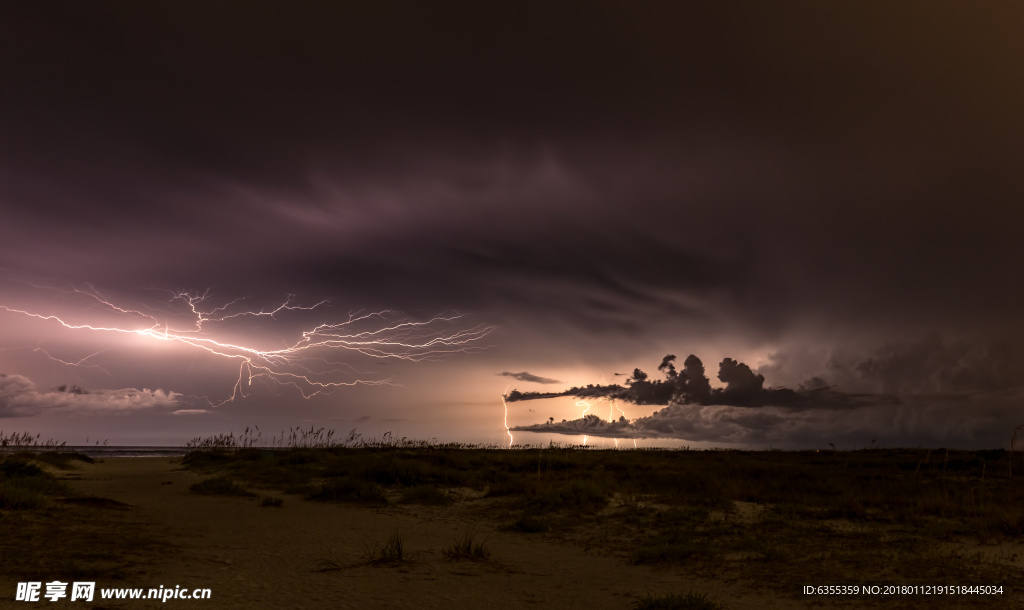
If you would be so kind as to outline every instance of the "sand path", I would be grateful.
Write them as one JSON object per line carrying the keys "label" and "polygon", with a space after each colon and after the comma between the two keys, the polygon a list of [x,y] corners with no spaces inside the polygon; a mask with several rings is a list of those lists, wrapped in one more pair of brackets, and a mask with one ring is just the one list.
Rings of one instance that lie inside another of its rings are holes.
{"label": "sand path", "polygon": [[[96,586],[210,588],[213,598],[203,601],[105,601],[102,606],[112,608],[535,608],[633,608],[644,594],[706,592],[730,609],[809,608],[801,601],[749,591],[738,584],[704,579],[687,573],[685,566],[653,567],[631,565],[613,552],[560,542],[540,535],[503,532],[484,522],[470,523],[446,509],[393,506],[378,509],[309,502],[287,495],[282,508],[260,507],[255,500],[202,496],[189,492],[187,487],[203,477],[180,469],[179,460],[162,458],[120,458],[85,466],[71,485],[84,494],[110,498],[131,505],[133,520],[149,535],[170,545],[145,567],[140,582],[99,582]],[[472,526],[493,554],[489,561],[447,561],[439,551]],[[397,565],[368,565],[363,561],[367,545],[379,546],[396,530],[401,533],[413,560]],[[331,561],[342,569],[321,572],[312,569]],[[66,607],[91,607],[77,602]],[[64,606],[45,602],[47,608]]]}

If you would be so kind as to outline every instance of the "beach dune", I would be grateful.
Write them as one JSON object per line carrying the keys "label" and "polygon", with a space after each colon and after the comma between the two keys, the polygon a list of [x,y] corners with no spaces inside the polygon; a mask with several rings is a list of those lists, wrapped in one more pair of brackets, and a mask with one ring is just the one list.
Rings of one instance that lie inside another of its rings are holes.
{"label": "beach dune", "polygon": [[[126,578],[99,582],[93,607],[230,608],[634,608],[643,596],[694,591],[707,594],[729,608],[806,607],[800,601],[741,588],[737,583],[699,578],[680,566],[654,567],[631,565],[627,558],[630,550],[610,538],[605,546],[581,545],[550,535],[534,535],[501,531],[499,522],[488,515],[485,504],[472,507],[391,505],[381,508],[306,501],[297,496],[274,494],[284,499],[282,507],[262,507],[257,499],[197,495],[188,488],[205,477],[181,468],[180,458],[113,458],[62,474],[82,496],[107,498],[128,506],[97,513],[117,515],[122,533],[153,541],[147,548],[133,551],[133,566]],[[150,589],[210,589],[210,600],[98,600],[100,589],[119,587]],[[440,552],[470,530],[492,553],[486,561],[450,561]],[[367,562],[369,552],[387,542],[397,532],[403,539],[405,562]],[[115,552],[121,542],[116,534],[94,543]],[[16,583],[4,576],[4,599],[12,600]],[[68,574],[39,574],[37,581],[70,580]],[[65,599],[46,607],[85,607]]]}

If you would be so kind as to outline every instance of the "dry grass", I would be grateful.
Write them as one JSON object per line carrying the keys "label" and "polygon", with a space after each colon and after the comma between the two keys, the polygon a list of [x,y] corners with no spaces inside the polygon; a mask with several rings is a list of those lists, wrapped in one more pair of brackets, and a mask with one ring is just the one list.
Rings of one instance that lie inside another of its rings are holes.
{"label": "dry grass", "polygon": [[712,600],[705,594],[688,593],[686,594],[672,594],[661,596],[649,596],[642,598],[636,606],[637,610],[724,610],[724,606]]}
{"label": "dry grass", "polygon": [[491,551],[487,549],[484,542],[477,542],[475,533],[470,531],[463,534],[451,545],[442,549],[442,555],[450,561],[468,560],[477,561],[481,561],[489,559],[491,555]]}

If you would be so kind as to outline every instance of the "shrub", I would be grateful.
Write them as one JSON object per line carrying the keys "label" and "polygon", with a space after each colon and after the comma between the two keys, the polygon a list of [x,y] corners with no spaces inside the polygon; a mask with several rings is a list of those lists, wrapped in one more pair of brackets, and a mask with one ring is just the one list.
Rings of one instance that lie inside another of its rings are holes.
{"label": "shrub", "polygon": [[77,452],[61,452],[46,451],[38,453],[35,457],[36,460],[52,465],[63,470],[73,469],[70,462],[75,460],[87,463],[95,463],[94,459],[84,454]]}
{"label": "shrub", "polygon": [[453,500],[449,494],[433,486],[416,486],[407,489],[402,495],[399,502],[406,504],[441,505],[451,504]]}
{"label": "shrub", "polygon": [[607,504],[607,493],[593,481],[574,481],[561,486],[542,489],[528,499],[527,505],[538,511],[557,511],[563,509],[572,509],[595,512]]}
{"label": "shrub", "polygon": [[283,499],[279,497],[266,496],[268,497],[263,497],[260,501],[260,507],[281,507],[283,504]]}
{"label": "shrub", "polygon": [[549,527],[548,523],[537,517],[529,515],[523,515],[512,525],[512,529],[526,533],[538,533],[547,531]]}
{"label": "shrub", "polygon": [[8,478],[23,477],[33,477],[42,475],[43,471],[38,466],[19,459],[8,459],[0,463],[0,473]]}
{"label": "shrub", "polygon": [[195,493],[205,495],[239,496],[246,497],[252,497],[256,495],[236,483],[228,477],[221,476],[201,481],[190,486],[190,490]]}
{"label": "shrub", "polygon": [[708,542],[696,539],[679,530],[674,530],[647,544],[640,545],[633,553],[633,563],[645,563],[681,562],[693,558],[711,558],[714,554],[713,550]]}
{"label": "shrub", "polygon": [[45,508],[48,503],[48,499],[42,494],[11,483],[0,483],[0,509],[15,510],[38,509]]}
{"label": "shrub", "polygon": [[6,483],[22,490],[46,496],[63,496],[72,495],[72,491],[63,483],[47,473],[37,466],[20,459],[8,459],[0,463],[0,483]]}
{"label": "shrub", "polygon": [[306,499],[321,501],[339,501],[369,504],[386,504],[387,500],[378,486],[370,482],[349,478],[342,478],[322,484],[319,490],[307,495]]}

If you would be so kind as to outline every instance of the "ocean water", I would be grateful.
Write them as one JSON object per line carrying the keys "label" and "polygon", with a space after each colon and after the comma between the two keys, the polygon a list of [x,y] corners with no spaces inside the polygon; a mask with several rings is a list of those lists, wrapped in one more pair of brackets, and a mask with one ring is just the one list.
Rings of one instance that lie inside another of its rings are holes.
{"label": "ocean water", "polygon": [[[24,450],[41,452],[46,451],[78,452],[93,458],[134,457],[178,457],[183,456],[189,451],[184,447],[127,446],[101,446],[97,445],[87,446],[68,446],[58,447],[25,447]],[[6,451],[15,451],[21,449],[8,447]]]}

